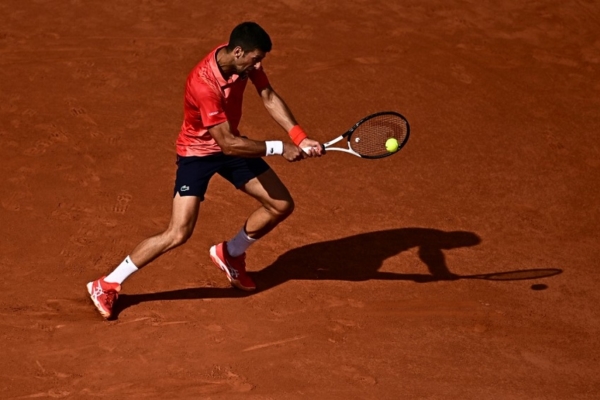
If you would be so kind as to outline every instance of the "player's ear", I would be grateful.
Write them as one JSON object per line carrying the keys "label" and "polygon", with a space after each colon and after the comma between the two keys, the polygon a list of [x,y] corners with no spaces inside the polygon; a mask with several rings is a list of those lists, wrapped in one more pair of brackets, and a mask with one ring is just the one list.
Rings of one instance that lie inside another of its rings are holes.
{"label": "player's ear", "polygon": [[244,52],[241,46],[236,46],[233,50],[233,54],[235,58],[241,58],[243,56]]}

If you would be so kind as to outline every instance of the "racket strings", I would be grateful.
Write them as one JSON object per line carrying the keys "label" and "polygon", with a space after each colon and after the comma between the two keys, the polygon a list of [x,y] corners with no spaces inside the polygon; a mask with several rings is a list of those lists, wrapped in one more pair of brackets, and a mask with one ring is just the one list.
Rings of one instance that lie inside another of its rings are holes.
{"label": "racket strings", "polygon": [[386,141],[391,138],[395,138],[398,142],[400,149],[404,144],[408,135],[408,124],[403,118],[397,115],[379,115],[363,122],[354,130],[350,138],[350,148],[362,156],[371,157],[380,157],[389,155],[386,145]]}

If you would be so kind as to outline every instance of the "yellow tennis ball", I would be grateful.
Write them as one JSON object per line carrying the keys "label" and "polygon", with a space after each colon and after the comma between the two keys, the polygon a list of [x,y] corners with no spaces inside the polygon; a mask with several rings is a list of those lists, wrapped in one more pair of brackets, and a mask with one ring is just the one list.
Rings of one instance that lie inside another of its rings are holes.
{"label": "yellow tennis ball", "polygon": [[385,145],[386,148],[388,152],[392,153],[397,151],[399,146],[398,140],[394,138],[390,138],[386,140]]}

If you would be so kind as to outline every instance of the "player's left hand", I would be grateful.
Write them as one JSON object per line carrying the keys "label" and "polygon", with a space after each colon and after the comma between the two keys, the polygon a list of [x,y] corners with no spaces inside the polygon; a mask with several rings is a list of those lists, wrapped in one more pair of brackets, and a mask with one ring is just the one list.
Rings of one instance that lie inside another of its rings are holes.
{"label": "player's left hand", "polygon": [[308,157],[319,157],[325,154],[323,147],[319,142],[308,138],[305,138],[299,145],[304,151]]}

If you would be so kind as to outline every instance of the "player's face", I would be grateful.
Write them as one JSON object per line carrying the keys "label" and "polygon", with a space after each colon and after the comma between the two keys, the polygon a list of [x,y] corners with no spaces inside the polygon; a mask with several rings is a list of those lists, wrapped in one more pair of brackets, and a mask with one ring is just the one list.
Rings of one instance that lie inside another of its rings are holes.
{"label": "player's face", "polygon": [[236,70],[239,75],[245,74],[255,69],[260,67],[260,62],[265,58],[266,54],[262,51],[257,49],[257,50],[250,51],[245,53],[240,50],[236,57]]}

